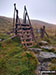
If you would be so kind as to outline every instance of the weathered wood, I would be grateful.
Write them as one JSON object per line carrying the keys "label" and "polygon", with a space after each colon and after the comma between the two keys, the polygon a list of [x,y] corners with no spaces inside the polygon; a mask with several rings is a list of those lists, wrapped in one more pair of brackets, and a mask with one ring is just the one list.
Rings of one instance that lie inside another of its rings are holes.
{"label": "weathered wood", "polygon": [[[20,38],[21,42],[25,47],[32,46],[33,45],[33,40],[34,40],[34,33],[33,33],[33,28],[32,28],[31,22],[30,22],[29,16],[28,16],[27,9],[26,9],[26,6],[24,7],[24,18],[23,18],[23,24],[21,24],[20,20],[18,15],[18,10],[17,9],[14,9],[15,11],[14,14],[15,14],[16,11],[16,19],[15,19],[16,21],[15,21],[15,35],[17,35]],[[29,24],[27,24],[26,16],[28,19]],[[14,5],[14,8],[16,8],[16,6]],[[14,16],[15,16],[15,15]],[[15,18],[15,17],[14,17]]]}

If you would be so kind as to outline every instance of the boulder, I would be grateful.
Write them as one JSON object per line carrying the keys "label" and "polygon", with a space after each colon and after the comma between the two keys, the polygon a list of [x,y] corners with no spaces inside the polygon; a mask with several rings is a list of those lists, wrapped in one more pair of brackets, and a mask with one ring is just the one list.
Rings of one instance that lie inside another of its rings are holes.
{"label": "boulder", "polygon": [[43,49],[38,48],[30,48],[28,49],[36,53],[43,51],[41,50]]}
{"label": "boulder", "polygon": [[45,45],[47,46],[41,46],[41,48],[49,50],[50,50],[55,48],[53,46],[49,46]]}
{"label": "boulder", "polygon": [[0,43],[2,40],[3,39],[0,39]]}
{"label": "boulder", "polygon": [[49,43],[46,41],[41,41],[40,40],[39,45],[47,45]]}
{"label": "boulder", "polygon": [[40,53],[38,57],[39,61],[41,62],[46,61],[44,62],[48,61],[51,61],[51,59],[56,58],[56,54],[55,54],[51,52],[40,52]]}

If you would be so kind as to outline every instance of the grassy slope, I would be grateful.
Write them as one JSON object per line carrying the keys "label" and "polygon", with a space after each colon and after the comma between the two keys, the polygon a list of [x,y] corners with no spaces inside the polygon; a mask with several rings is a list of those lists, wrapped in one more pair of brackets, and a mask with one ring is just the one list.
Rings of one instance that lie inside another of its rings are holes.
{"label": "grassy slope", "polygon": [[[13,26],[13,22],[12,18],[4,17],[5,16],[0,16],[0,32],[10,32],[12,30]],[[34,28],[39,28],[43,26],[44,25],[50,29],[53,28],[55,31],[56,27],[54,24],[51,24],[37,20],[31,20],[31,22]],[[21,21],[22,24],[22,19],[20,19]]]}
{"label": "grassy slope", "polygon": [[4,17],[0,16],[0,32],[10,32],[12,28],[13,23],[11,18]]}
{"label": "grassy slope", "polygon": [[[12,40],[10,39],[1,43],[0,44],[0,75],[19,75],[17,74],[21,75],[25,74],[23,75],[35,75],[34,68],[35,70],[36,64],[36,58],[35,58],[33,53],[32,52],[28,53],[28,51],[26,51],[20,43],[21,42],[17,39],[19,38],[16,38]],[[4,17],[0,17],[0,32],[10,32],[13,26],[12,25],[12,19],[11,19]],[[46,29],[50,37],[51,38],[46,38],[43,40],[49,41],[50,40],[51,42],[52,43],[49,42],[49,44],[56,46],[56,35],[55,37],[56,31],[56,26],[54,26],[54,27],[50,25],[50,27],[46,27]],[[7,39],[12,35],[9,35],[5,33],[1,34],[3,33],[0,33],[0,39],[3,38],[3,39]],[[35,29],[35,33],[36,31],[36,29],[39,27],[37,26],[41,26],[38,28],[42,27],[42,25],[38,25],[36,21],[35,24],[33,20],[33,26]],[[55,54],[56,52],[56,47],[55,49]],[[38,45],[34,46],[34,47],[38,47],[36,46]],[[37,36],[39,35],[37,34],[36,34]],[[53,52],[53,51],[54,50],[50,51]],[[43,50],[46,51],[48,50]],[[46,26],[48,26],[47,24]],[[39,40],[40,42],[40,39]]]}
{"label": "grassy slope", "polygon": [[5,41],[1,43],[0,44],[0,75],[24,75],[22,74],[27,75],[36,75],[34,71],[36,67],[37,63],[37,59],[35,58],[34,53],[28,51],[27,52],[25,48],[24,50],[24,48],[20,43],[20,42],[17,37],[11,40],[11,39]]}

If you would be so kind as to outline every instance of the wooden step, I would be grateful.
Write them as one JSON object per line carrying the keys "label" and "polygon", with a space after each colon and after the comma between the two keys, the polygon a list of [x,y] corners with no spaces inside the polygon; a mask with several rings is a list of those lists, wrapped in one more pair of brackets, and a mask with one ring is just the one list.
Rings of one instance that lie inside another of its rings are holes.
{"label": "wooden step", "polygon": [[17,36],[19,36],[21,40],[21,43],[25,46],[29,47],[33,46],[34,41],[33,40],[31,29],[30,25],[28,24],[22,24],[20,25],[22,26],[18,25],[18,29],[17,33],[18,31]]}

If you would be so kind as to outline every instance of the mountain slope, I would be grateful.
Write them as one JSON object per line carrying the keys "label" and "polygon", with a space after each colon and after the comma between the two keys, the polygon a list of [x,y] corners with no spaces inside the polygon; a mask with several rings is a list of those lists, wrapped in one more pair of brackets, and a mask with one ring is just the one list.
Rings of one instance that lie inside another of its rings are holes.
{"label": "mountain slope", "polygon": [[46,26],[55,26],[55,24],[52,24],[45,22],[38,20],[31,20],[32,24],[41,26],[45,25]]}
{"label": "mountain slope", "polygon": [[8,18],[6,17],[0,16],[0,32],[4,32],[9,31],[12,29],[12,18]]}
{"label": "mountain slope", "polygon": [[[12,18],[11,18],[0,16],[0,32],[8,32],[9,31],[10,32],[13,28],[13,22]],[[37,20],[31,20],[31,22],[34,28],[35,26],[39,27],[42,27],[44,25],[48,27],[52,27],[56,28],[56,25],[52,24],[51,24]],[[22,23],[22,18],[21,21]]]}
{"label": "mountain slope", "polygon": [[22,46],[18,37],[14,37],[16,38],[6,40],[2,42],[0,42],[0,75],[36,75],[35,72],[36,67],[38,63],[37,59],[35,58],[37,57],[35,57],[33,52],[27,51],[27,49],[26,49]]}

